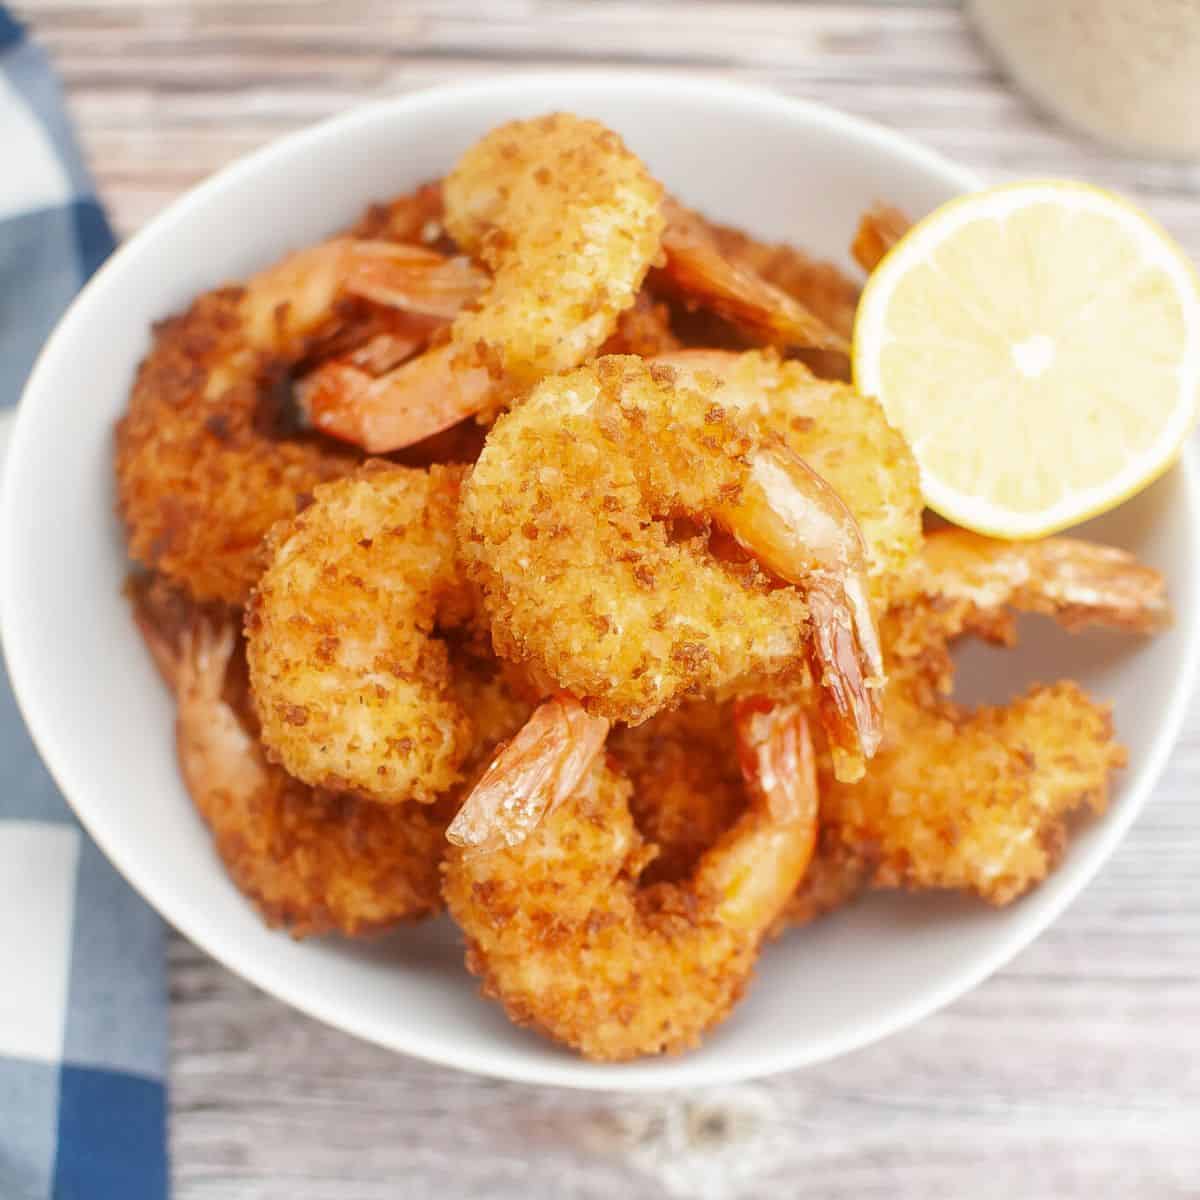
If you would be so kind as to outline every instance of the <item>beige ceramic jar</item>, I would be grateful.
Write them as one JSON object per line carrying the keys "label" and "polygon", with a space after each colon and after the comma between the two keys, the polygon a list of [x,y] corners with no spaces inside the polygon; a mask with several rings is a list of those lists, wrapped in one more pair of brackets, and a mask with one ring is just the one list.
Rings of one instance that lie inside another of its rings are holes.
{"label": "beige ceramic jar", "polygon": [[1105,142],[1134,152],[1185,158],[1200,157],[1200,0],[966,0],[978,30],[1019,86],[1054,115]]}

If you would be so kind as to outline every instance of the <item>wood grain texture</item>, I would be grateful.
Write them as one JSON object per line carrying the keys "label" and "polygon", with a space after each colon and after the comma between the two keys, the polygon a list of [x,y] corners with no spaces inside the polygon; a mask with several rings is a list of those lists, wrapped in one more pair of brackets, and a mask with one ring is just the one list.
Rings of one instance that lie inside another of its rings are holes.
{"label": "wood grain texture", "polygon": [[[1196,706],[1155,799],[1102,875],[1054,927],[988,984],[914,1029],[837,1062],[759,1084],[659,1097],[596,1096],[488,1082],[398,1058],[319,1026],[256,992],[178,937],[171,942],[173,1159],[177,1200],[372,1200],[430,1197],[757,1197],[770,1193],[851,1200],[904,1197],[1200,1197],[1200,709]],[[1200,258],[1200,174],[1197,167],[1137,162],[1108,155],[1046,123],[1000,79],[951,4],[627,2],[620,0],[344,0],[336,5],[302,0],[146,0],[41,0],[17,6],[56,60],[102,191],[122,234],[136,229],[182,190],[228,161],[283,133],[367,99],[455,79],[558,63],[626,64],[760,82],[788,93],[817,98],[906,131],[996,180],[1042,173],[1077,175],[1130,191]]]}

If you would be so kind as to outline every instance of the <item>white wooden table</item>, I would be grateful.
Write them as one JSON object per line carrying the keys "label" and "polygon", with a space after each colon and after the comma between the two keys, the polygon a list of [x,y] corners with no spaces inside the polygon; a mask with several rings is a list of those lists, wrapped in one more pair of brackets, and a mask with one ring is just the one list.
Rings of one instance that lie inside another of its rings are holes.
{"label": "white wooden table", "polygon": [[[489,1082],[395,1057],[313,1023],[240,982],[178,936],[171,941],[173,1170],[177,1200],[380,1200],[398,1197],[597,1198],[809,1196],[835,1198],[1200,1197],[1200,698],[1155,799],[1111,864],[1058,924],[987,985],[914,1029],[830,1065],[747,1086],[649,1098],[586,1095]],[[996,179],[1044,173],[1076,175],[1129,190],[1200,258],[1200,168],[1122,161],[1047,125],[996,73],[954,7],[935,3],[634,3],[630,0],[343,0],[336,4],[303,0],[29,0],[16,6],[57,60],[102,192],[121,234],[135,230],[178,193],[223,164],[284,132],[366,99],[460,78],[554,63],[633,64],[758,82],[892,124]]]}

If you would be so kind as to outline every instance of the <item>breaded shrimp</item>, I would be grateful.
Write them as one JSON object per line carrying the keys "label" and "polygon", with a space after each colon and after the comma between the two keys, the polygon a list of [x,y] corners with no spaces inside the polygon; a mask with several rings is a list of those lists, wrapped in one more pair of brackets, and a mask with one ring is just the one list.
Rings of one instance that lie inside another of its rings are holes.
{"label": "breaded shrimp", "polygon": [[[693,1047],[705,1031],[723,1020],[744,991],[765,933],[795,888],[810,861],[815,833],[816,791],[811,747],[803,719],[795,710],[771,727],[770,741],[746,747],[757,771],[771,774],[790,794],[784,801],[755,789],[755,799],[736,824],[707,850],[688,879],[647,885],[639,877],[653,853],[638,834],[629,811],[630,782],[611,766],[598,761],[579,786],[521,845],[484,854],[451,851],[445,862],[443,888],[449,910],[468,938],[467,966],[483,979],[484,994],[499,1000],[515,1023],[532,1026],[595,1060],[621,1060]],[[784,822],[771,814],[782,807],[796,815]]]}
{"label": "breaded shrimp", "polygon": [[184,587],[198,600],[242,605],[258,572],[257,547],[272,523],[295,512],[296,499],[320,483],[354,470],[357,457],[287,427],[285,408],[289,373],[322,339],[360,317],[367,302],[389,305],[399,300],[427,311],[444,301],[444,260],[421,248],[341,238],[296,253],[252,278],[243,288],[228,288],[202,295],[187,312],[158,325],[151,350],[139,368],[127,412],[117,426],[118,505],[128,528],[130,555]]}
{"label": "breaded shrimp", "polygon": [[[626,357],[611,357],[542,384],[521,407],[498,422],[464,490],[460,527],[461,553],[482,594],[501,656],[532,663],[598,715],[635,724],[689,693],[738,689],[743,681],[789,672],[822,636],[808,616],[816,592],[824,590],[822,613],[831,612],[847,643],[820,660],[819,672],[830,691],[849,693],[839,734],[850,744],[871,742],[870,681],[878,672],[871,616],[851,597],[863,541],[857,526],[833,490],[785,448],[759,438],[715,402],[716,381],[681,379],[671,370]],[[728,563],[712,555],[706,537],[670,523],[685,518],[698,525],[718,524],[765,562]]]}
{"label": "breaded shrimp", "polygon": [[1124,751],[1115,743],[1108,708],[1093,702],[1072,682],[1037,688],[1010,704],[968,712],[941,698],[953,680],[947,642],[969,631],[1010,645],[1015,635],[1007,607],[1051,614],[1070,630],[1094,623],[1125,631],[1150,632],[1168,619],[1162,577],[1124,552],[1070,538],[1008,544],[951,528],[929,535],[921,558],[882,628],[890,678],[884,700],[884,741],[865,779],[850,786],[822,774],[823,834],[875,859],[874,880],[878,886],[970,889],[995,905],[1007,903],[1044,878],[1066,846],[1069,816],[1082,809],[1103,810],[1110,771],[1124,764]]}
{"label": "breaded shrimp", "polygon": [[[844,761],[862,763],[876,746],[882,664],[866,593],[863,535],[835,491],[776,439],[765,440],[727,414],[714,397],[718,382],[710,373],[693,379],[630,357],[610,357],[540,385],[523,405],[497,423],[463,493],[459,552],[481,590],[497,653],[526,667],[547,689],[565,690],[595,718],[637,723],[691,694],[755,692],[763,682],[813,673],[822,721]],[[468,801],[450,836],[484,828],[503,808],[488,788],[503,784],[503,762],[498,762]],[[713,555],[705,529],[712,524],[731,534],[752,557],[737,562]],[[550,799],[524,795],[523,819]],[[556,752],[566,754],[573,739],[563,727]],[[555,737],[539,742],[550,755],[556,753]]]}
{"label": "breaded shrimp", "polygon": [[459,246],[485,265],[492,275],[476,301],[461,308],[450,329],[450,340],[377,380],[318,371],[301,396],[317,428],[376,453],[398,449],[473,414],[490,417],[544,377],[575,367],[596,351],[614,331],[621,313],[632,306],[652,261],[659,254],[663,224],[661,187],[615,133],[596,122],[561,113],[499,126],[470,148],[443,182],[444,224]]}
{"label": "breaded shrimp", "polygon": [[822,777],[822,817],[848,847],[868,845],[877,855],[874,885],[972,890],[994,905],[1006,904],[1043,879],[1064,851],[1068,818],[1082,808],[1101,813],[1106,805],[1108,774],[1125,763],[1125,752],[1115,743],[1108,708],[1094,703],[1072,682],[1035,689],[1012,703],[965,713],[953,705],[915,702],[904,685],[890,686],[885,702],[885,741],[865,778],[852,785],[842,784],[831,777]]}
{"label": "breaded shrimp", "polygon": [[274,528],[268,540],[268,562],[246,613],[250,678],[267,748],[292,775],[309,785],[355,792],[381,803],[430,802],[460,780],[461,766],[474,744],[473,723],[456,696],[447,645],[435,632],[463,627],[473,615],[473,603],[457,567],[455,531],[462,467],[433,467],[426,471],[373,462],[349,478],[316,488],[312,503],[295,518]]}
{"label": "breaded shrimp", "polygon": [[216,850],[236,885],[253,901],[269,925],[282,926],[298,937],[337,931],[355,937],[436,912],[441,908],[438,867],[444,850],[444,828],[454,805],[453,798],[438,806],[383,807],[338,794],[306,788],[269,761],[253,730],[252,713],[239,712],[227,695],[232,667],[240,653],[234,619],[176,603],[159,586],[135,588],[135,611],[146,641],[178,702],[177,745],[182,776],[199,813],[212,831]]}

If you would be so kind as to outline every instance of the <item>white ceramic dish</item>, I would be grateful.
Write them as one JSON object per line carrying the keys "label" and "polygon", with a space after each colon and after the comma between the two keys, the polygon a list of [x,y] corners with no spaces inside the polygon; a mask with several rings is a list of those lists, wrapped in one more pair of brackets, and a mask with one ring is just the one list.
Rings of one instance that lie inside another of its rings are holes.
{"label": "white ceramic dish", "polygon": [[894,1031],[966,992],[1044,929],[1102,865],[1151,793],[1184,715],[1198,656],[1200,507],[1195,470],[1189,461],[1092,530],[1166,570],[1180,623],[1150,643],[1035,629],[1022,652],[968,655],[963,685],[1001,695],[1032,677],[1074,676],[1116,704],[1117,726],[1131,753],[1108,814],[1074,841],[1063,867],[1023,902],[998,912],[954,897],[879,897],[768,948],[748,999],[698,1053],[617,1067],[591,1065],[509,1024],[497,1007],[478,998],[451,925],[438,921],[362,946],[333,940],[299,943],[266,930],[223,873],[177,776],[172,741],[172,707],[138,638],[120,591],[126,567],[120,528],[113,514],[112,433],[153,321],[184,306],[194,295],[345,225],[367,204],[443,172],[473,139],[503,119],[565,107],[612,123],[680,197],[723,219],[843,261],[857,214],[883,197],[916,215],[976,183],[969,173],[892,133],[814,105],[706,81],[607,73],[520,76],[437,90],[366,107],[278,142],[224,171],[177,202],[119,251],[76,301],[47,346],[27,387],[13,438],[2,504],[4,644],[17,694],[41,753],[87,828],[121,871],[170,922],[229,967],[309,1015],[399,1051],[484,1074],[569,1086],[648,1088],[728,1082],[826,1059]]}

